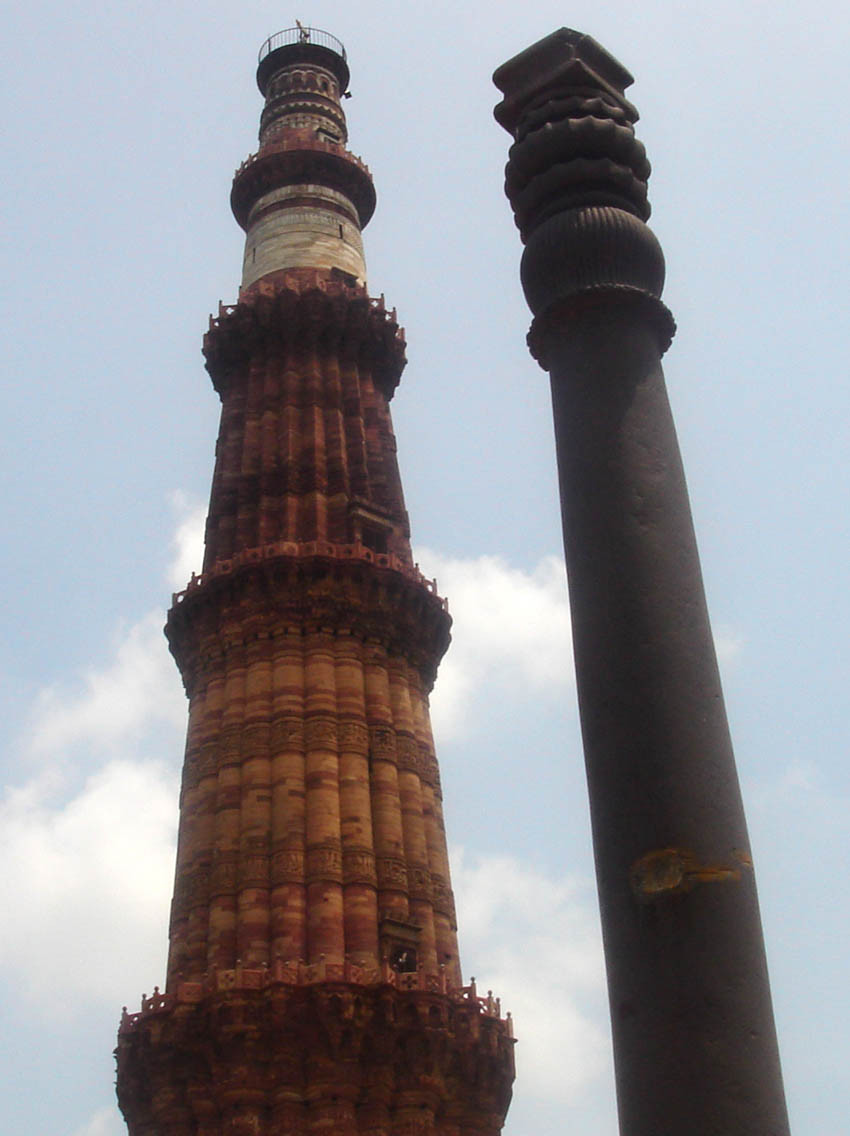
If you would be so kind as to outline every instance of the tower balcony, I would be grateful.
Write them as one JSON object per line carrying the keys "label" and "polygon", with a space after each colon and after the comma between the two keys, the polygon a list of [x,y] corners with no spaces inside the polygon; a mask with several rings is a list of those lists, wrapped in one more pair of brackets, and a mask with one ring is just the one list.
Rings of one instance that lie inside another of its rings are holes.
{"label": "tower balcony", "polygon": [[353,203],[362,230],[374,214],[376,195],[369,168],[360,159],[339,145],[311,136],[306,132],[296,132],[293,137],[278,141],[246,159],[235,173],[231,196],[231,208],[240,227],[247,229],[251,209],[264,195],[282,186],[319,183],[343,194]]}
{"label": "tower balcony", "polygon": [[339,39],[327,32],[299,25],[276,33],[269,37],[260,48],[258,59],[257,82],[261,92],[265,97],[270,78],[281,68],[299,62],[314,63],[327,68],[338,78],[341,92],[346,93],[350,75],[344,46]]}

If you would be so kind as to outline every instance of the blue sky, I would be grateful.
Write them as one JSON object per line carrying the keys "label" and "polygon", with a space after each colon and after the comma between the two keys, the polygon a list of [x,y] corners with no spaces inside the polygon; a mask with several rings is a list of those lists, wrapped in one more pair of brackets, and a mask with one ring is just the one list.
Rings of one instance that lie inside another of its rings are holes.
{"label": "blue sky", "polygon": [[547,380],[523,346],[529,318],[518,285],[520,245],[501,186],[508,139],[492,119],[494,67],[564,22],[594,35],[634,73],[639,134],[653,162],[651,223],[668,257],[666,297],[680,328],[665,363],[690,489],[757,868],[792,1125],[796,1136],[849,1133],[846,965],[850,782],[847,759],[848,367],[848,15],[838,3],[694,3],[486,5],[433,3],[420,11],[364,0],[284,11],[270,3],[62,6],[34,1],[7,16],[3,66],[5,182],[2,525],[0,844],[0,1129],[46,1136],[119,1136],[111,1055],[120,1008],[162,981],[185,704],[160,631],[171,596],[197,564],[197,539],[211,474],[218,405],[199,356],[208,313],[237,294],[242,236],[228,209],[231,173],[254,148],[261,104],[252,73],[261,40],[298,18],[340,36],[350,53],[353,98],[347,103],[352,148],[373,169],[379,209],[364,235],[372,294],[385,293],[407,330],[409,364],[392,408],[418,560],[450,599],[455,640],[438,679],[432,706],[454,856],[464,971],[499,994],[516,1019],[518,1079],[506,1136],[614,1136],[616,1125],[587,811],[571,666]]}

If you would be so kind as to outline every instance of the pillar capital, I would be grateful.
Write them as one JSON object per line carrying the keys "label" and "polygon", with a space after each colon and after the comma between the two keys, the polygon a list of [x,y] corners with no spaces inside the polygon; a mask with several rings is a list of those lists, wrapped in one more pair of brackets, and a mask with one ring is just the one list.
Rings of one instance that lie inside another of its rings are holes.
{"label": "pillar capital", "polygon": [[578,313],[601,304],[648,321],[657,330],[660,353],[668,347],[675,330],[673,318],[661,299],[665,270],[661,246],[645,222],[651,213],[646,190],[651,167],[633,129],[639,113],[622,92],[633,82],[630,73],[590,37],[563,27],[513,58],[495,72],[494,81],[505,97],[495,109],[495,117],[513,136],[504,183],[524,245],[520,280],[534,317],[528,347],[545,369],[552,340],[568,333]]}

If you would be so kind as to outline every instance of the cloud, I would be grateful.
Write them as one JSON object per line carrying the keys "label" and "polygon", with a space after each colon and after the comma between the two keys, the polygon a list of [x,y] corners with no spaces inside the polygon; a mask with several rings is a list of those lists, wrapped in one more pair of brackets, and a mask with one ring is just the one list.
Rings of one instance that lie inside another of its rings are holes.
{"label": "cloud", "polygon": [[[22,748],[30,757],[39,758],[46,769],[57,768],[82,751],[87,764],[93,752],[102,759],[119,747],[123,756],[136,755],[143,758],[151,740],[152,726],[183,732],[186,720],[186,701],[163,634],[164,613],[157,608],[127,628],[119,628],[112,644],[112,660],[104,665],[90,667],[74,679],[44,689],[37,695]],[[199,570],[203,555],[204,509],[177,490],[170,497],[176,520],[171,546],[172,556],[165,575],[176,590],[183,589],[193,570]]]}
{"label": "cloud", "polygon": [[126,1136],[126,1126],[122,1122],[115,1108],[105,1108],[97,1111],[83,1126],[76,1129],[72,1136],[122,1136],[122,1132]]}
{"label": "cloud", "polygon": [[[186,724],[186,699],[162,632],[163,613],[156,610],[115,634],[110,658],[62,684],[45,688],[35,697],[29,724],[16,744],[27,768],[36,770],[25,784],[7,788],[0,801],[0,908],[19,915],[0,924],[0,967],[30,1004],[46,1013],[68,1015],[95,1003],[115,1008],[136,998],[163,976],[169,897],[173,876],[179,765]],[[174,554],[179,561],[189,543],[185,519],[178,525]]]}
{"label": "cloud", "polygon": [[146,734],[155,723],[180,728],[185,724],[186,704],[162,631],[164,619],[161,611],[154,611],[145,616],[118,637],[113,646],[113,660],[103,667],[87,669],[75,682],[43,689],[36,699],[26,743],[31,755],[49,763],[59,764],[80,746],[103,753],[120,743],[136,751],[143,749]]}
{"label": "cloud", "polygon": [[719,664],[723,667],[727,667],[741,655],[745,645],[743,636],[733,628],[726,625],[719,625],[714,631],[715,647]]}
{"label": "cloud", "polygon": [[462,959],[474,959],[480,994],[491,988],[502,1000],[503,1013],[510,1009],[515,1023],[517,1075],[526,1094],[567,1106],[609,1071],[610,1061],[602,947],[593,887],[568,876],[557,881],[510,856],[470,856],[461,849],[452,849],[452,875],[462,937]]}
{"label": "cloud", "polygon": [[45,1012],[67,1014],[95,1000],[116,1007],[146,991],[158,977],[149,971],[151,960],[162,957],[165,942],[168,894],[173,875],[177,781],[174,768],[161,762],[112,760],[87,780],[80,791],[58,806],[40,783],[9,793],[0,805],[0,909],[18,914],[0,923],[0,963],[7,980],[12,978],[25,996]]}
{"label": "cloud", "polygon": [[[564,560],[556,556],[546,556],[529,572],[513,567],[497,555],[467,559],[455,558],[422,548],[417,553],[428,575],[436,575],[440,594],[447,597],[453,619],[451,648],[440,665],[439,677],[430,700],[435,731],[443,740],[463,736],[469,721],[468,702],[484,693],[500,699],[527,699],[530,687],[540,698],[575,686],[570,613]],[[745,647],[741,635],[728,626],[721,626],[714,635],[720,664],[729,668]]]}
{"label": "cloud", "polygon": [[486,687],[489,692],[509,697],[527,696],[529,686],[541,693],[574,684],[569,609],[563,560],[553,556],[544,557],[530,573],[512,567],[499,557],[489,555],[473,559],[451,558],[429,550],[419,550],[428,574],[436,574],[441,594],[447,596],[453,618],[452,645],[441,666],[431,703],[435,728],[441,738],[462,734],[468,701]]}
{"label": "cloud", "polygon": [[170,495],[170,501],[177,523],[172,542],[172,560],[167,576],[170,585],[175,592],[180,591],[185,587],[193,572],[199,575],[203,561],[206,507],[192,500],[183,491],[177,490]]}

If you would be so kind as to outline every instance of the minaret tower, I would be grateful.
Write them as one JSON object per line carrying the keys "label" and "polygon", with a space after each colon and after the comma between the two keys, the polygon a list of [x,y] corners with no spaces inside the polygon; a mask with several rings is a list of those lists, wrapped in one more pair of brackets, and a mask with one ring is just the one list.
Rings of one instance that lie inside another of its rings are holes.
{"label": "minaret tower", "polygon": [[239,301],[211,320],[203,351],[222,408],[202,573],[175,599],[165,628],[190,701],[166,987],[122,1019],[118,1043],[118,1098],[132,1136],[414,1136],[496,1136],[507,1111],[513,1076],[512,1037],[497,1000],[462,985],[438,775],[428,715],[428,695],[450,635],[446,605],[413,562],[388,404],[404,367],[404,339],[393,312],[367,294],[361,231],[374,211],[375,194],[369,170],[345,148],[348,69],[343,45],[325,33],[298,27],[271,37],[261,49],[257,80],[264,98],[259,151],[237,170],[230,201],[247,237]]}

